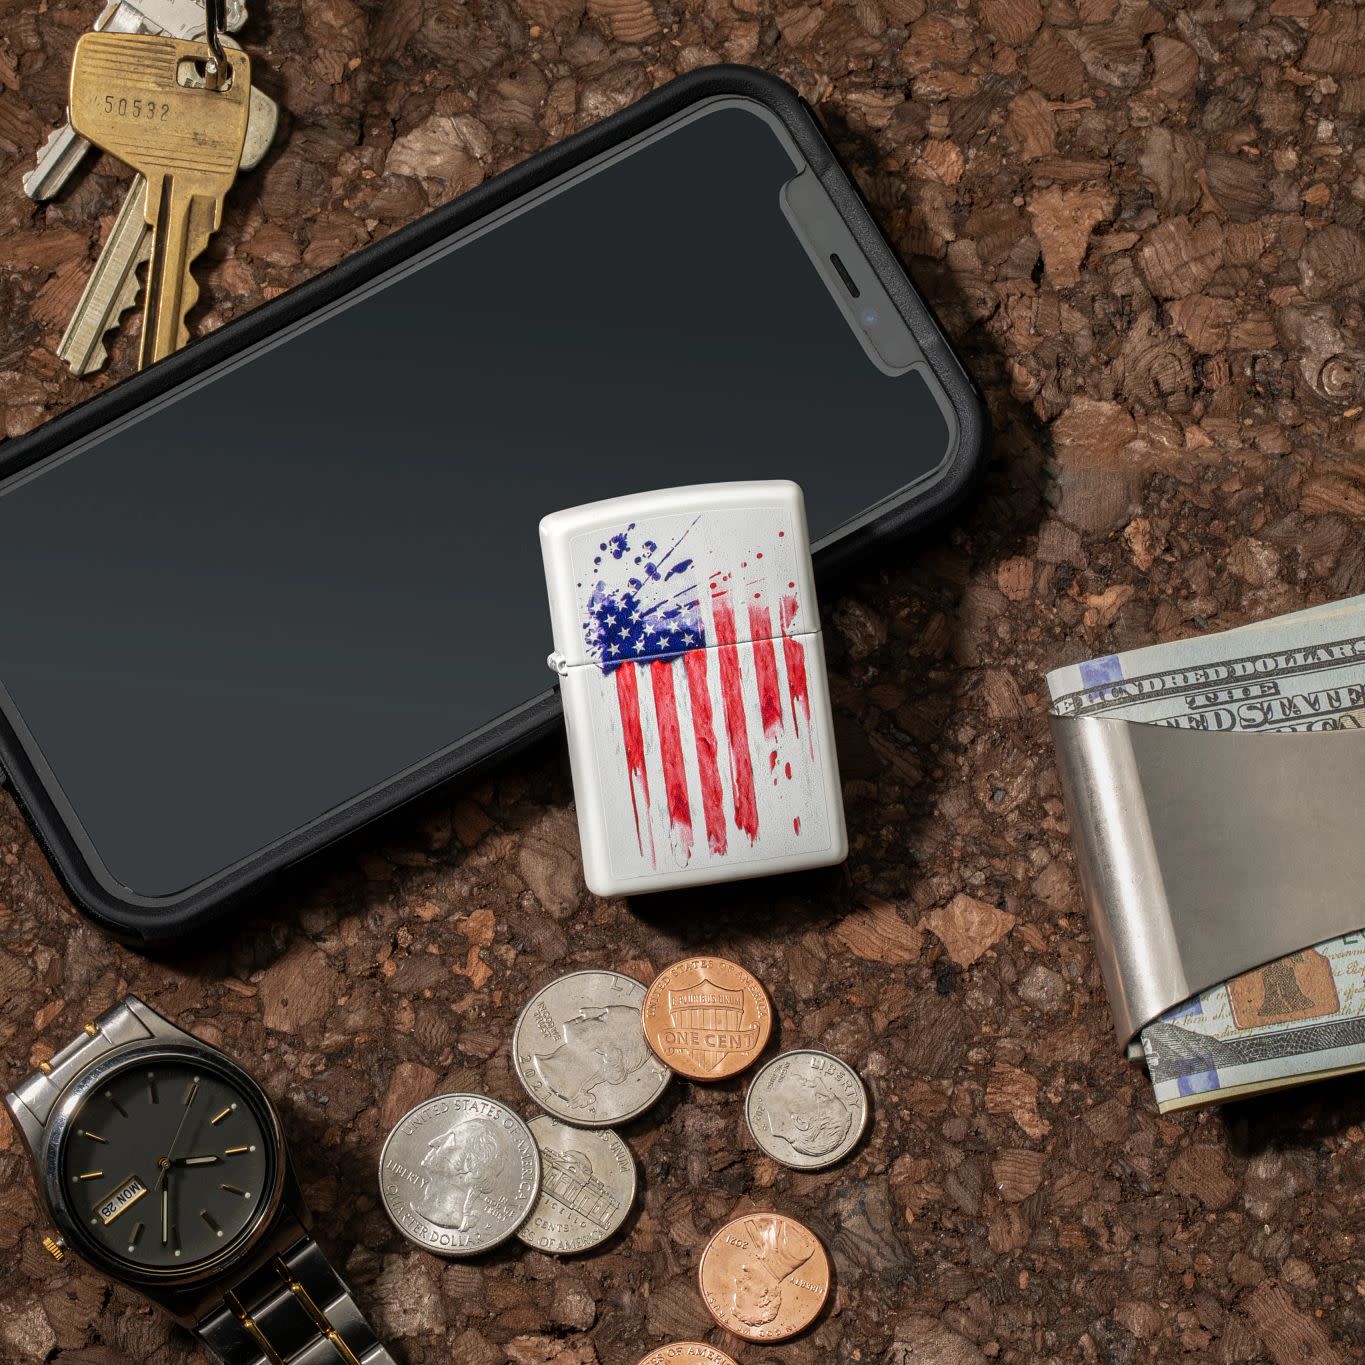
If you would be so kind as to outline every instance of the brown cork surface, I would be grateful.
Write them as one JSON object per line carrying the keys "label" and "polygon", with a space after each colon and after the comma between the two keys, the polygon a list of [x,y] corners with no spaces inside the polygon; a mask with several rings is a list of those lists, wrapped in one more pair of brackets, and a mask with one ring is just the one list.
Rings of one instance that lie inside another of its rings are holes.
{"label": "brown cork surface", "polygon": [[[479,181],[690,68],[723,59],[756,62],[789,79],[811,100],[987,396],[997,429],[987,487],[954,528],[889,552],[824,602],[853,853],[841,871],[629,906],[584,891],[563,746],[544,747],[343,851],[230,938],[154,961],[113,945],[72,912],[9,799],[0,800],[0,1057],[10,1082],[130,988],[251,1065],[281,1109],[322,1240],[407,1365],[627,1365],[664,1340],[704,1337],[744,1362],[978,1365],[982,1362],[1341,1362],[1365,1359],[1365,1097],[1352,1079],[1204,1114],[1159,1119],[1144,1078],[1117,1055],[1078,899],[1044,719],[1044,669],[1098,653],[1227,626],[1364,590],[1365,11],[1342,0],[1208,0],[1193,9],[1143,0],[707,0],[308,0],[253,5],[246,41],[263,85],[289,112],[280,147],[236,188],[205,268],[197,332],[234,318]],[[563,1263],[517,1248],[462,1265],[411,1250],[376,1207],[375,1161],[387,1124],[436,1089],[481,1089],[531,1112],[509,1068],[508,1031],[526,994],[565,968],[610,965],[645,979],[684,950],[732,954],[762,978],[780,1014],[782,1043],[826,1046],[858,1066],[876,1099],[871,1136],[841,1168],[801,1176],[759,1157],[741,1122],[741,1084],[675,1086],[658,1110],[627,1130],[643,1175],[640,1212],[605,1253]],[[23,197],[18,177],[61,108],[66,60],[97,3],[0,0],[0,428],[17,436],[130,371],[131,328],[96,384],[66,378],[53,351],[126,179],[106,157],[46,209]],[[0,1136],[0,1359],[107,1365],[204,1361],[187,1337],[128,1291],[42,1252],[45,1225],[17,1139]],[[705,1238],[738,1210],[788,1211],[826,1238],[838,1276],[833,1308],[806,1338],[782,1347],[745,1346],[709,1328],[693,1279]]]}

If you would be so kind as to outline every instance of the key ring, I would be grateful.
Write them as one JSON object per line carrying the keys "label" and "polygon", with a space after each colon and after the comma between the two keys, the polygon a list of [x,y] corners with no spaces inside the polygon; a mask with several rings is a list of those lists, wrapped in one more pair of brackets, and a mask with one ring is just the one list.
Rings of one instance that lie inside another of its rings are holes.
{"label": "key ring", "polygon": [[219,31],[226,25],[222,9],[223,0],[204,0],[205,12],[205,38],[209,51],[204,68],[205,88],[219,90],[225,86],[230,73],[230,69]]}

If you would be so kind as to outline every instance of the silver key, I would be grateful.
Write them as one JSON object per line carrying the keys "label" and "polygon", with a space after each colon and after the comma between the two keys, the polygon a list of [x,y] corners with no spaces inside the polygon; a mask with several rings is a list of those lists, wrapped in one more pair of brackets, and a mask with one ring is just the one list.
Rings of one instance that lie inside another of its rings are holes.
{"label": "silver key", "polygon": [[[145,217],[146,179],[138,173],[132,183],[56,353],[78,377],[97,371],[108,360],[104,337],[136,303],[141,289],[137,271],[150,255],[153,235]],[[273,100],[253,85],[240,169],[249,170],[260,164],[273,141],[278,126],[279,108]]]}
{"label": "silver key", "polygon": [[[94,30],[119,33],[156,34],[164,33],[177,38],[191,38],[203,32],[205,24],[204,0],[111,0],[92,26]],[[68,116],[46,139],[37,155],[35,167],[23,177],[23,189],[33,200],[44,201],[55,197],[73,173],[89,148],[90,143],[71,128]],[[232,33],[241,28],[247,17],[245,0],[226,0],[226,29]]]}

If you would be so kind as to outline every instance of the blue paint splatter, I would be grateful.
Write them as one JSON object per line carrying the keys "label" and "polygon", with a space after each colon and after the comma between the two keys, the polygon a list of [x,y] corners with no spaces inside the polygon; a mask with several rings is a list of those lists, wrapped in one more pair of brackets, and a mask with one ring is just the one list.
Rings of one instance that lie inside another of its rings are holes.
{"label": "blue paint splatter", "polygon": [[[661,571],[686,534],[686,530],[663,556],[658,556],[658,544],[650,539],[640,543],[641,554],[632,558],[642,571],[611,582],[599,579],[586,603],[589,617],[583,624],[590,656],[608,673],[627,660],[642,662],[671,658],[706,645],[704,620],[695,581],[665,597],[656,590],[662,583],[691,567],[693,561],[685,559],[665,572]],[[602,545],[619,562],[630,550],[630,532],[636,528],[634,522]]]}

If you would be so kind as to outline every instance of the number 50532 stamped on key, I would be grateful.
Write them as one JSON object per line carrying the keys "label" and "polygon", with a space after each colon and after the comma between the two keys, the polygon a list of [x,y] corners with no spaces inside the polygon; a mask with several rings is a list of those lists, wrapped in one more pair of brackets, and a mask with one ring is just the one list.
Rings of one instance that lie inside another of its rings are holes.
{"label": "number 50532 stamped on key", "polygon": [[167,102],[150,99],[119,97],[106,93],[103,98],[103,110],[106,115],[152,120],[163,120],[167,118],[171,109]]}

